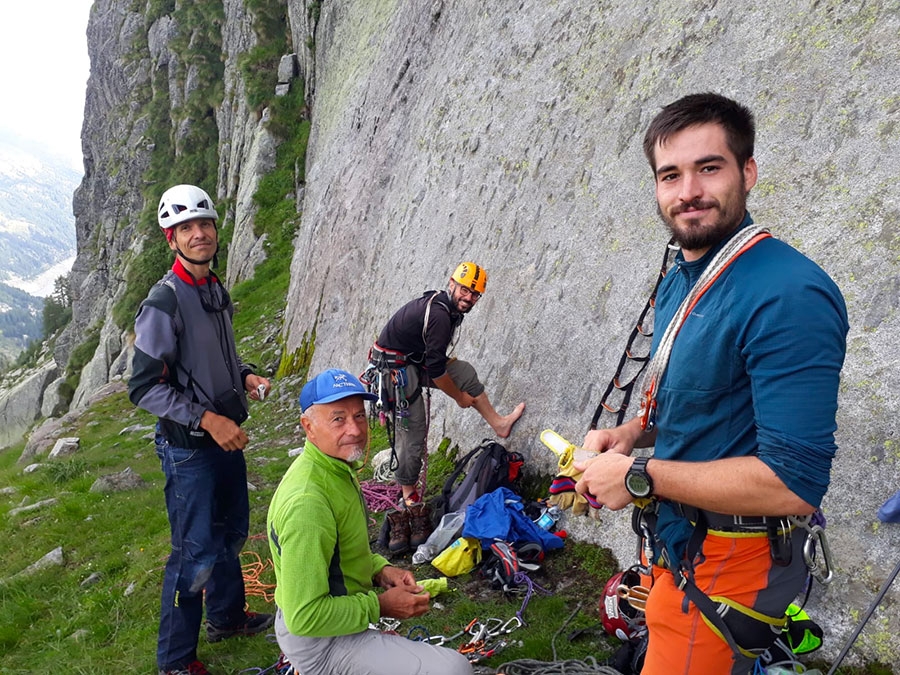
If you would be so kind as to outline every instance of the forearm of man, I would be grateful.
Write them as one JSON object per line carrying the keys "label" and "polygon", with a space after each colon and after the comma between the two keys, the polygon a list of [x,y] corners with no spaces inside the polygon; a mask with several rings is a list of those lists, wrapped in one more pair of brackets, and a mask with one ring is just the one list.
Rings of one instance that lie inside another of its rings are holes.
{"label": "forearm of man", "polygon": [[751,516],[804,515],[815,512],[815,508],[800,498],[785,485],[772,469],[756,457],[737,457],[697,463],[651,459],[646,468],[654,483],[654,495],[718,513]]}
{"label": "forearm of man", "polygon": [[654,446],[658,431],[654,428],[648,432],[641,428],[641,418],[638,416],[621,425],[621,430],[629,438],[633,439],[633,448],[645,448]]}

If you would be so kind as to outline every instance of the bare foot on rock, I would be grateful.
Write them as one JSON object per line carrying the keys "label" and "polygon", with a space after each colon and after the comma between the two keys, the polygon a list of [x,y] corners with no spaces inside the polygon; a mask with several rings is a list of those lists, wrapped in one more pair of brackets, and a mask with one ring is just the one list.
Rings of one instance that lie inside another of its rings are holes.
{"label": "bare foot on rock", "polygon": [[523,402],[518,404],[510,414],[500,418],[500,422],[495,426],[493,428],[496,434],[501,438],[507,438],[510,434],[513,426],[522,415],[525,409],[525,403]]}

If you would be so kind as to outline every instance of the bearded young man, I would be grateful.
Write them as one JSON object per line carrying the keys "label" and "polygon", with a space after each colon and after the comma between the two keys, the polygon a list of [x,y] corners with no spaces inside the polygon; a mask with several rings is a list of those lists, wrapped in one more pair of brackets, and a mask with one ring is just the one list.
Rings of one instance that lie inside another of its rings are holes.
{"label": "bearded young man", "polygon": [[[849,321],[840,291],[823,270],[787,244],[755,230],[745,200],[757,181],[753,115],[742,105],[717,94],[689,95],[663,108],[648,128],[643,146],[654,175],[660,215],[682,248],[658,292],[648,391],[643,414],[618,427],[589,432],[583,447],[604,453],[584,464],[577,490],[612,509],[622,509],[637,498],[653,498],[641,515],[652,531],[654,553],[653,582],[646,608],[649,643],[642,675],[750,673],[758,654],[778,635],[765,620],[751,619],[747,609],[778,622],[809,577],[802,550],[806,532],[789,524],[788,517],[814,514],[827,490],[835,445],[837,395]],[[724,640],[709,627],[717,624],[706,603],[710,595],[730,606]],[[721,274],[708,283],[696,283],[724,249]],[[632,449],[654,446],[654,454],[634,459]]]}

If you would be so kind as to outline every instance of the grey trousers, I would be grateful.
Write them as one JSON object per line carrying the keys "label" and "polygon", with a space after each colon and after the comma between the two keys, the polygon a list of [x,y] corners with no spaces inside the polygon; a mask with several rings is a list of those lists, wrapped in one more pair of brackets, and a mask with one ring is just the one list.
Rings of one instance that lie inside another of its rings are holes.
{"label": "grey trousers", "polygon": [[[409,405],[408,428],[404,429],[402,423],[395,426],[395,447],[398,459],[398,467],[395,473],[395,480],[402,485],[415,485],[421,470],[427,435],[427,419],[423,392]],[[485,389],[472,365],[467,362],[454,359],[447,362],[446,371],[456,385],[463,391],[474,397],[481,395]],[[417,366],[410,365],[406,367],[408,381],[405,391],[407,397],[411,397],[419,385],[420,375]]]}
{"label": "grey trousers", "polygon": [[334,637],[313,638],[296,636],[290,633],[285,625],[282,612],[279,608],[276,613],[275,628],[278,644],[286,658],[300,675],[473,675],[472,667],[464,656],[454,650],[408,639],[399,635],[388,634],[375,630],[366,630],[360,633]]}

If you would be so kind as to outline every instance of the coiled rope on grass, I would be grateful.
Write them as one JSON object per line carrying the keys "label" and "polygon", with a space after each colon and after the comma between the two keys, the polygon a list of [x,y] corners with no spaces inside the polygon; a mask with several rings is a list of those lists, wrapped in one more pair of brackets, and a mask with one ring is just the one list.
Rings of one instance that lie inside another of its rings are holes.
{"label": "coiled rope on grass", "polygon": [[506,663],[498,668],[497,675],[622,675],[621,672],[611,667],[599,664],[593,657],[587,657],[584,661],[578,660],[571,660],[551,662],[544,662],[527,659],[522,659]]}
{"label": "coiled rope on grass", "polygon": [[573,660],[557,661],[556,639],[568,625],[581,609],[581,603],[579,603],[553,635],[551,642],[553,662],[545,662],[529,659],[522,659],[509,662],[502,665],[496,671],[497,675],[622,675],[621,672],[609,666],[598,664],[594,657],[588,657],[584,660]]}
{"label": "coiled rope on grass", "polygon": [[[264,583],[260,580],[261,575],[267,571],[273,570],[273,564],[271,559],[262,560],[258,553],[249,550],[240,552],[240,556],[249,556],[255,558],[250,562],[241,565],[245,589],[245,596],[249,597],[254,596],[263,598],[267,602],[274,602],[274,592],[276,585]],[[266,538],[265,535],[255,535],[250,539],[259,539]]]}

